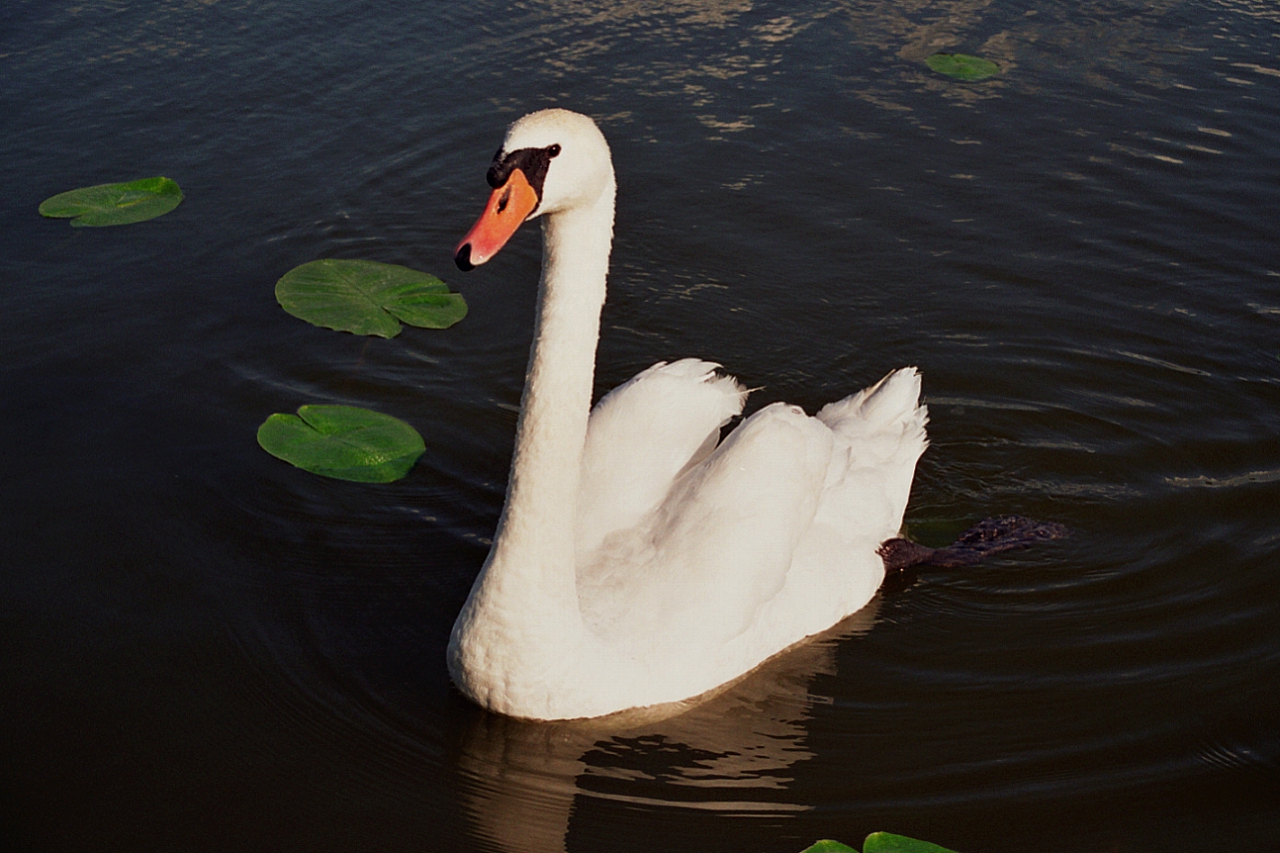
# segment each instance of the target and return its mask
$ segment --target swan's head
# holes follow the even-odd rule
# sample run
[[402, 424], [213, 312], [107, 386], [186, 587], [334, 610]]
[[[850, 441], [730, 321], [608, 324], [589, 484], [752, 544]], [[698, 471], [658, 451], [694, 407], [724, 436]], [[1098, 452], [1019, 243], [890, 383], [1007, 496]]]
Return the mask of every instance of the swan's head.
[[469, 270], [491, 259], [524, 222], [545, 214], [552, 214], [596, 203], [604, 191], [613, 187], [613, 171], [609, 149], [602, 133], [589, 117], [562, 109], [547, 109], [527, 115], [512, 124], [487, 174], [488, 183], [494, 188], [483, 213], [455, 250], [455, 262], [462, 270]]

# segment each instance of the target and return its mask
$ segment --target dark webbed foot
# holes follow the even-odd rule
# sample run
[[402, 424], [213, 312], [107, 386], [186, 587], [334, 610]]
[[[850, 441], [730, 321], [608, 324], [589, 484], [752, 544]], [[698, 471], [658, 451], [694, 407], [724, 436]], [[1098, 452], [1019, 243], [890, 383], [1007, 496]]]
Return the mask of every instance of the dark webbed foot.
[[1065, 538], [1071, 531], [1063, 525], [1052, 522], [1040, 522], [1020, 516], [1002, 516], [981, 521], [962, 533], [953, 544], [944, 548], [934, 549], [900, 538], [887, 540], [878, 549], [888, 573], [922, 565], [944, 568], [953, 568], [976, 564], [989, 555], [1046, 541]]

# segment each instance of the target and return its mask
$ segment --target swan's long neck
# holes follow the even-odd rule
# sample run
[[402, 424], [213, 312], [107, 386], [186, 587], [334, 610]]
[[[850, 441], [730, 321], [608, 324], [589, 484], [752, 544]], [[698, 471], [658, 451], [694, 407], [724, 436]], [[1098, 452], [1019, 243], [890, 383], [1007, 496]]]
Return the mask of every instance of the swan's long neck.
[[[546, 215], [543, 224], [544, 253], [535, 329], [519, 419], [507, 499], [490, 553], [455, 629], [451, 655], [471, 658], [469, 667], [453, 666], [457, 680], [460, 671], [529, 670], [554, 665], [553, 656], [572, 648], [583, 631], [575, 582], [574, 535], [579, 477], [593, 387], [594, 365], [613, 228], [615, 187], [611, 177], [598, 198], [590, 204]], [[530, 655], [548, 658], [536, 662], [517, 659]], [[463, 688], [480, 692], [486, 686], [472, 683]]]
[[574, 529], [581, 460], [593, 387], [594, 365], [612, 234], [613, 195], [611, 186], [596, 205], [553, 214], [543, 222], [544, 262], [532, 347], [518, 424], [508, 497], [490, 561], [490, 571], [518, 564], [520, 573], [536, 570], [538, 588], [571, 598], [575, 612], [577, 605], [574, 583]]

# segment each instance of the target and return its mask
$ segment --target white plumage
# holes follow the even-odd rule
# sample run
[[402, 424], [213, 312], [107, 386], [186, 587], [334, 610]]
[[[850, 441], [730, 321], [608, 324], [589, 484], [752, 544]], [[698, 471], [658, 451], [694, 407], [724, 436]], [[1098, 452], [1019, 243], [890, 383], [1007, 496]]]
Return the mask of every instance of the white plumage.
[[[815, 418], [780, 402], [754, 413], [719, 442], [721, 428], [741, 412], [747, 392], [713, 363], [692, 359], [654, 365], [602, 398], [587, 417], [612, 231], [615, 183], [607, 144], [591, 119], [561, 109], [527, 115], [511, 127], [495, 164], [546, 164], [530, 217], [544, 216], [544, 275], [508, 495], [492, 550], [455, 625], [449, 648], [450, 671], [461, 690], [484, 707], [510, 715], [541, 719], [584, 717], [690, 699], [731, 681], [788, 647], [857, 611], [872, 598], [885, 573], [876, 547], [899, 531], [917, 459], [927, 445], [919, 376], [913, 367], [894, 371], [872, 387], [823, 408]], [[519, 223], [492, 239], [483, 232], [509, 205], [508, 182], [497, 184], [489, 210], [459, 247], [459, 265], [486, 261]]]

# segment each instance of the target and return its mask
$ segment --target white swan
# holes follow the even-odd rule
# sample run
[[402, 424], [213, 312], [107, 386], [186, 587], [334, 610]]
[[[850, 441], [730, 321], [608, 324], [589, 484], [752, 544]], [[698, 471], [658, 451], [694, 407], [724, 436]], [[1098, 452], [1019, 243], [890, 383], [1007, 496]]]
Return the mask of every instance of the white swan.
[[798, 407], [777, 403], [757, 411], [719, 443], [720, 429], [742, 410], [746, 392], [733, 378], [717, 374], [717, 364], [692, 359], [656, 364], [608, 394], [590, 410], [594, 365], [614, 219], [615, 179], [608, 145], [591, 118], [555, 108], [530, 114], [511, 126], [487, 176], [493, 192], [482, 217], [459, 245], [454, 259], [463, 270], [488, 261], [525, 220], [543, 216], [543, 274], [507, 497], [491, 551], [454, 626], [448, 649], [448, 667], [457, 686], [477, 704], [502, 714], [539, 720], [587, 717], [690, 699], [739, 677], [772, 656], [860, 609], [873, 597], [885, 574], [878, 546], [899, 531], [917, 459], [926, 447], [926, 409], [918, 403], [920, 380], [914, 368], [899, 369], [871, 387], [808, 416]]

